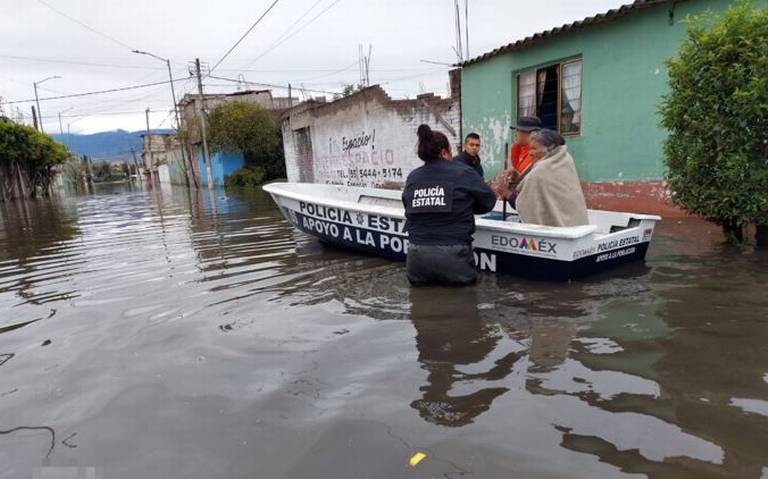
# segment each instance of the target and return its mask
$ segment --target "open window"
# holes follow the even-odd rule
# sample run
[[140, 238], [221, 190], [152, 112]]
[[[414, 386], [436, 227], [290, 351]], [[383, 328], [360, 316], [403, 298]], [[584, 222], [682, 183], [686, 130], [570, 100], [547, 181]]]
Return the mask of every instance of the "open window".
[[517, 75], [517, 116], [536, 116], [540, 118], [544, 127], [550, 129], [558, 131], [564, 135], [579, 135], [581, 130], [582, 60], [579, 59], [521, 72]]

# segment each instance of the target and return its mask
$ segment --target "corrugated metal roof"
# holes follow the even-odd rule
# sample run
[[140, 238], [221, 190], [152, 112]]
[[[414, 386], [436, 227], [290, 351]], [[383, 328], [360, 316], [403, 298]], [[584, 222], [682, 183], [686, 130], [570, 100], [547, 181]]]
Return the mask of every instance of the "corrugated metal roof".
[[504, 53], [525, 48], [533, 44], [567, 33], [609, 22], [630, 14], [643, 10], [665, 4], [671, 6], [683, 0], [636, 0], [634, 2], [595, 16], [588, 17], [582, 20], [541, 32], [498, 48], [479, 56], [459, 64], [459, 66], [465, 67]]

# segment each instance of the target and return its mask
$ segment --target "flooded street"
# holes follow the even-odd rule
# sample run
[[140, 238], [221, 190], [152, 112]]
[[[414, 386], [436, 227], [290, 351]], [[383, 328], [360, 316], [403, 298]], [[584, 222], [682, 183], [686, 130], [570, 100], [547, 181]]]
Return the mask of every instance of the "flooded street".
[[[707, 477], [768, 478], [768, 256], [723, 247], [719, 230], [699, 221], [662, 222], [645, 263], [570, 284], [550, 284], [486, 275], [471, 289], [409, 288], [403, 264], [327, 247], [290, 227], [267, 195], [130, 189], [114, 185], [97, 189], [96, 194], [0, 206], [0, 477], [209, 478], [651, 477], [656, 478]], [[409, 457], [421, 450], [427, 457], [415, 467], [408, 466]]]

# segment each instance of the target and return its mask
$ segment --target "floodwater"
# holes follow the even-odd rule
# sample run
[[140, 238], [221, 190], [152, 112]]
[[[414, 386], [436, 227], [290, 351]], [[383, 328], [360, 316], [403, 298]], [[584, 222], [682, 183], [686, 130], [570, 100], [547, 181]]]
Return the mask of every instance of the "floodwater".
[[[484, 275], [474, 288], [409, 288], [402, 264], [327, 247], [287, 226], [267, 195], [153, 190], [103, 187], [91, 195], [0, 206], [0, 478], [46, 477], [119, 478], [509, 478], [731, 477], [768, 479], [768, 258], [751, 251], [721, 247], [717, 230], [697, 221], [665, 221], [656, 235], [646, 264], [571, 284], [548, 284]], [[413, 468], [408, 459], [417, 451], [427, 456]]]

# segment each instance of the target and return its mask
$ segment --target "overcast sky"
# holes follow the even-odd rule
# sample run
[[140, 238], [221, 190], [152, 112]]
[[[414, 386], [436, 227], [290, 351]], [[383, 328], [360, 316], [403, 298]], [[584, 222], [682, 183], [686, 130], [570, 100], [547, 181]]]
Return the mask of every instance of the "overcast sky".
[[[163, 62], [131, 53], [132, 49], [144, 50], [171, 59], [174, 77], [188, 77], [187, 62], [197, 57], [213, 66], [274, 0], [0, 0], [0, 95], [6, 102], [34, 98], [32, 83], [52, 75], [62, 76], [39, 85], [40, 98], [163, 81], [169, 76]], [[236, 79], [241, 76], [250, 81], [339, 92], [344, 84], [358, 83], [358, 44], [373, 45], [370, 66], [371, 83], [379, 83], [394, 97], [411, 97], [423, 91], [447, 94], [447, 67], [419, 62], [424, 59], [442, 62], [456, 62], [453, 0], [280, 0], [250, 34], [213, 73], [217, 76]], [[469, 0], [469, 48], [472, 57], [536, 32], [584, 18], [630, 2], [626, 0]], [[167, 84], [117, 93], [41, 102], [46, 132], [59, 132], [58, 113], [62, 114], [62, 130], [82, 133], [118, 129], [136, 130], [145, 128], [144, 109], [151, 108], [150, 127], [172, 127], [170, 90]], [[208, 78], [205, 83], [206, 92], [236, 91], [238, 84]], [[19, 107], [28, 122], [31, 118], [30, 103], [3, 105], [6, 115], [15, 118]], [[178, 98], [197, 87], [191, 79], [175, 83]], [[286, 92], [275, 90], [274, 95], [286, 96]]]

